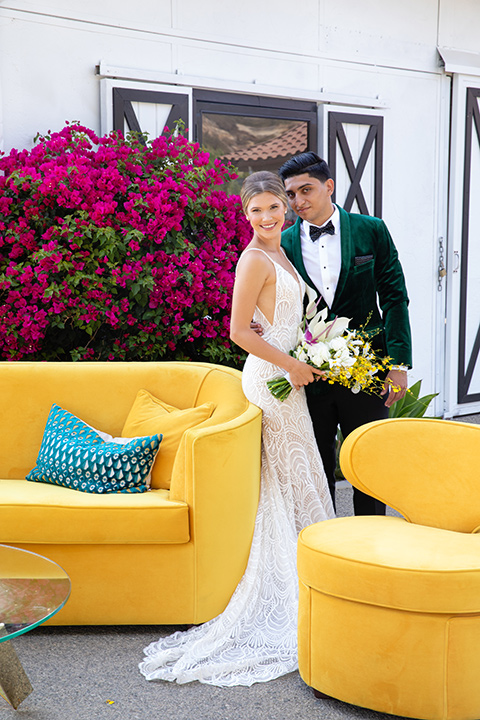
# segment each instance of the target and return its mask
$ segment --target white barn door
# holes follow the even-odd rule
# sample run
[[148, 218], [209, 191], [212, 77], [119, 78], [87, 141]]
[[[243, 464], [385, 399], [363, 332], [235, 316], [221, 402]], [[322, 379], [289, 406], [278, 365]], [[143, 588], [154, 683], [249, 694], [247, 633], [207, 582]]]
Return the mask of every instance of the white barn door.
[[480, 78], [467, 75], [455, 75], [453, 87], [451, 172], [447, 277], [447, 365], [446, 380], [447, 416], [453, 416], [480, 412], [480, 204], [478, 200], [480, 196]]

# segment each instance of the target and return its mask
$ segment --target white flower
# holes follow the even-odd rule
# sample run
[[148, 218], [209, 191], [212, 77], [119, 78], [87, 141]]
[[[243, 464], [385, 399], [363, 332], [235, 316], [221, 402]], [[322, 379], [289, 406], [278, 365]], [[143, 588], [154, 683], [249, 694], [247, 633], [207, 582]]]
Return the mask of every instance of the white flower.
[[309, 358], [308, 352], [306, 346], [303, 344], [296, 348], [295, 354], [296, 358], [301, 361], [306, 362]]
[[308, 329], [312, 335], [314, 340], [315, 339], [319, 338], [325, 331], [327, 327], [325, 320], [328, 314], [327, 308], [325, 308], [318, 312], [308, 324]]
[[320, 297], [315, 290], [308, 285], [306, 285], [306, 292], [309, 302], [305, 314], [306, 319], [309, 320], [315, 316], [317, 306], [317, 302]]
[[337, 317], [329, 323], [328, 322], [329, 327], [326, 333], [328, 340], [331, 340], [336, 337], [343, 335], [346, 330], [351, 319], [344, 317]]
[[314, 339], [320, 338], [325, 341], [331, 341], [332, 339], [342, 335], [347, 330], [350, 319], [343, 317], [337, 317], [333, 320], [329, 322], [325, 322], [328, 312], [327, 308], [324, 308], [323, 310], [317, 313], [313, 319], [309, 322], [308, 327]]
[[339, 367], [352, 367], [355, 363], [355, 358], [351, 356], [349, 352], [347, 347], [345, 347], [335, 352], [332, 363]]
[[301, 324], [298, 328], [297, 333], [297, 338], [296, 345], [298, 346], [304, 343], [304, 332], [302, 328], [302, 326]]
[[346, 338], [340, 337], [334, 337], [333, 339], [328, 342], [329, 347], [335, 352], [340, 351], [346, 349], [348, 351]]
[[308, 347], [308, 354], [312, 362], [319, 367], [324, 363], [329, 361], [331, 356], [328, 346], [324, 343], [320, 342]]

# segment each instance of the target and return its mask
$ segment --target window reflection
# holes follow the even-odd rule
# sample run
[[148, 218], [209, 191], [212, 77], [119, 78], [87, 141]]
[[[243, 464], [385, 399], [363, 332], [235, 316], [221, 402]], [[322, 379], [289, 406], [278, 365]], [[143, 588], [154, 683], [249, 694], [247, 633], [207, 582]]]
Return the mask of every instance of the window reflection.
[[275, 173], [283, 163], [294, 154], [307, 150], [308, 142], [308, 122], [304, 121], [225, 114], [209, 113], [203, 112], [202, 117], [202, 145], [210, 153], [212, 158], [219, 158], [224, 162], [229, 162], [238, 169], [239, 178], [227, 184], [225, 188], [227, 192], [238, 194], [243, 180], [249, 173], [261, 170], [269, 170]]

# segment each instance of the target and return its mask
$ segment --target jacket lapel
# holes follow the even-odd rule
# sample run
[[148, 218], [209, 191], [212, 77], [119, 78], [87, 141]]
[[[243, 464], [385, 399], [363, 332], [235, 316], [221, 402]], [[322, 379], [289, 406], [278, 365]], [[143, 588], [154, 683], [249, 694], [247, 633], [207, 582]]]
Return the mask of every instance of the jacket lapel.
[[334, 298], [332, 305], [332, 309], [334, 308], [344, 289], [350, 272], [352, 253], [352, 244], [349, 214], [342, 208], [337, 205], [340, 216], [341, 238], [341, 266], [340, 273]]

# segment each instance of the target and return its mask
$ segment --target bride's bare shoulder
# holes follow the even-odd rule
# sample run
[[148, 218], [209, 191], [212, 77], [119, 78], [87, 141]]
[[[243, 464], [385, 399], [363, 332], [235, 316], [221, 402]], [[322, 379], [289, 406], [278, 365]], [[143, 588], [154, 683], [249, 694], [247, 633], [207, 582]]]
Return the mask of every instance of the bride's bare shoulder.
[[256, 265], [258, 266], [273, 267], [273, 262], [266, 252], [260, 248], [254, 247], [247, 247], [240, 256], [238, 263], [247, 264], [250, 266]]

